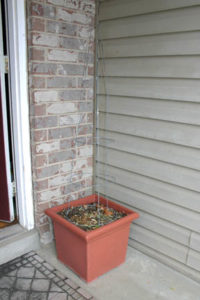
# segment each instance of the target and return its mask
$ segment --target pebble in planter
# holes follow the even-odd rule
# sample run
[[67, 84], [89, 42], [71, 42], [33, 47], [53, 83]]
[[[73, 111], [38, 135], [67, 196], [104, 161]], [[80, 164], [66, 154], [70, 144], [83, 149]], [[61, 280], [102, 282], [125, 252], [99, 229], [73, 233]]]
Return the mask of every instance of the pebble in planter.
[[[68, 203], [55, 207], [46, 210], [46, 214], [51, 217], [54, 225], [54, 230], [56, 243], [56, 247], [58, 259], [68, 266], [83, 279], [88, 282], [93, 280], [111, 269], [116, 267], [125, 261], [130, 225], [133, 219], [140, 217], [137, 213], [127, 208], [101, 197], [99, 200], [97, 195], [93, 193], [93, 195], [71, 202], [71, 206], [76, 207], [83, 205], [87, 206], [93, 203], [99, 203], [103, 204], [105, 208], [109, 207], [108, 212], [113, 209], [121, 214], [121, 218], [118, 219], [103, 226], [99, 226], [99, 221], [95, 230], [89, 230], [85, 231], [67, 220], [62, 216], [63, 210], [67, 209], [69, 205]], [[88, 224], [82, 224], [83, 227]]]

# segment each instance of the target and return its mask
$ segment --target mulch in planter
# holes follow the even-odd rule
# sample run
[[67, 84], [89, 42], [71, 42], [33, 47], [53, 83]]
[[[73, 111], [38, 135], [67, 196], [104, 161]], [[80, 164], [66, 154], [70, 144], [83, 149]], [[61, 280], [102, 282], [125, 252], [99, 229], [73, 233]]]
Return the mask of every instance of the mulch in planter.
[[85, 231], [89, 231], [94, 230], [112, 222], [113, 222], [127, 215], [126, 213], [122, 211], [118, 211], [112, 208], [107, 207], [102, 204], [99, 205], [98, 203], [93, 203], [91, 204], [83, 205], [75, 207], [70, 207], [59, 212], [57, 213], [67, 220], [80, 228]]

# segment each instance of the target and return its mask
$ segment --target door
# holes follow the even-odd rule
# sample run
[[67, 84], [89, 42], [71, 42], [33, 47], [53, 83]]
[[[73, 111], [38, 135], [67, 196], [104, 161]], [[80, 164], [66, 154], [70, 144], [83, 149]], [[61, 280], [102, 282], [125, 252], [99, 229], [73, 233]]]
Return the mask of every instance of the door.
[[10, 126], [9, 103], [9, 97], [8, 76], [6, 68], [7, 62], [7, 56], [6, 33], [6, 21], [5, 12], [4, 1], [1, 1], [0, 12], [0, 220], [6, 221], [10, 222], [14, 220], [14, 208], [13, 204], [12, 181], [12, 168], [11, 134]]

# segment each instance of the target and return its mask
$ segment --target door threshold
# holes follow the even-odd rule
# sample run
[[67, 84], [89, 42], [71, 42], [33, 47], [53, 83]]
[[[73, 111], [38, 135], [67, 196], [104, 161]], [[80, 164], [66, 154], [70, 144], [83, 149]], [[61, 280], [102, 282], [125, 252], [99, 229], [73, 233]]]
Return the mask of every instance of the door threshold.
[[12, 226], [1, 229], [0, 230], [0, 264], [6, 263], [7, 262], [32, 250], [38, 250], [40, 247], [39, 235], [37, 230], [35, 229], [28, 231], [26, 230], [18, 224]]
[[0, 228], [0, 241], [6, 240], [16, 235], [16, 234], [20, 234], [21, 233], [26, 232], [26, 230], [22, 228], [19, 224], [14, 224], [16, 225], [9, 226], [2, 228]]

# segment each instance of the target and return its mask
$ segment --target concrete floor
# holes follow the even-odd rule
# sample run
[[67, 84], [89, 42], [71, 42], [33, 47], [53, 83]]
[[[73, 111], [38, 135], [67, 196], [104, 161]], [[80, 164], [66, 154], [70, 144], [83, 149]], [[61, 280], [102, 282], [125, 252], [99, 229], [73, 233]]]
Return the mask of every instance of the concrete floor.
[[55, 246], [53, 243], [38, 250], [37, 253], [65, 275], [76, 282], [79, 285], [85, 289], [97, 299], [102, 300], [200, 300], [200, 284], [197, 283], [177, 272], [149, 257], [129, 247], [127, 253], [127, 258], [125, 263], [117, 268], [100, 277], [91, 283], [87, 284], [69, 269], [60, 262], [58, 260], [56, 256]]

